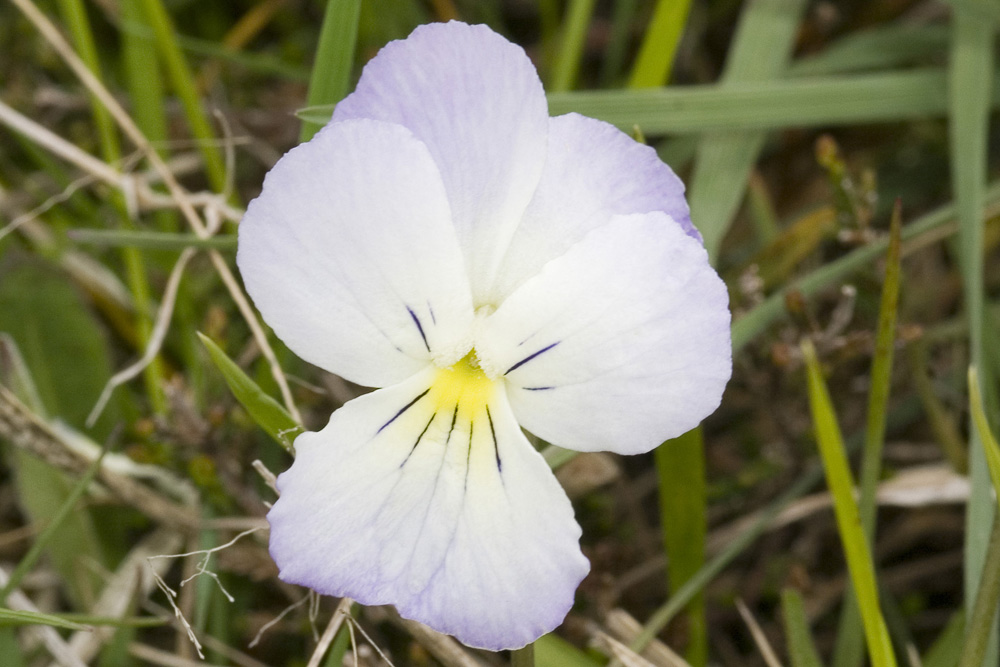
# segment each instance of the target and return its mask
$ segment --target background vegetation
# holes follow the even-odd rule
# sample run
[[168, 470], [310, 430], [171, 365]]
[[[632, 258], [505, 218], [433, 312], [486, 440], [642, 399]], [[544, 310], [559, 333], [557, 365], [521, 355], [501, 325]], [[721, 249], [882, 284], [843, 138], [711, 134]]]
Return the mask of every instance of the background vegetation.
[[[650, 142], [687, 182], [692, 216], [733, 296], [735, 369], [721, 409], [698, 430], [644, 457], [545, 451], [576, 506], [592, 568], [563, 627], [533, 648], [538, 665], [862, 665], [998, 665], [994, 613], [1000, 588], [1000, 538], [990, 472], [1000, 475], [998, 380], [1000, 376], [1000, 185], [990, 124], [998, 97], [993, 65], [1000, 6], [990, 0], [617, 0], [235, 0], [15, 0], [0, 4], [0, 620], [0, 665], [186, 665], [199, 663], [245, 665], [495, 665], [509, 657], [470, 651], [382, 609], [355, 609], [280, 583], [265, 548], [269, 478], [291, 462], [283, 447], [301, 424], [313, 429], [361, 389], [306, 365], [263, 331], [234, 274], [235, 225], [275, 159], [317, 128], [378, 48], [424, 22], [454, 18], [487, 24], [527, 48], [548, 88], [553, 114], [573, 110], [608, 120]], [[970, 365], [977, 369], [979, 393], [970, 400]]]

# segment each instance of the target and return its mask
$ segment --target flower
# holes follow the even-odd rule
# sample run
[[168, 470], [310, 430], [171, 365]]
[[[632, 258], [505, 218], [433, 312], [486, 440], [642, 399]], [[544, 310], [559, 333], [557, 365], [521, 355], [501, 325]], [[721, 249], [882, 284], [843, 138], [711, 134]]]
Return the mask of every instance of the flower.
[[728, 297], [690, 221], [680, 179], [648, 149], [606, 123], [574, 114], [549, 118], [541, 82], [523, 50], [485, 27], [455, 22], [420, 26], [406, 39], [388, 44], [365, 68], [356, 90], [337, 106], [332, 121], [310, 141], [290, 151], [272, 169], [240, 225], [238, 261], [249, 295], [278, 336], [301, 358], [363, 386], [382, 387], [337, 409], [324, 429], [297, 437], [295, 462], [278, 479], [280, 497], [269, 513], [270, 551], [284, 580], [370, 605], [393, 603], [401, 613], [473, 646], [497, 650], [522, 646], [561, 624], [590, 565], [579, 548], [580, 529], [564, 491], [520, 427], [558, 446], [584, 451], [643, 452], [694, 427], [717, 407], [731, 372]]

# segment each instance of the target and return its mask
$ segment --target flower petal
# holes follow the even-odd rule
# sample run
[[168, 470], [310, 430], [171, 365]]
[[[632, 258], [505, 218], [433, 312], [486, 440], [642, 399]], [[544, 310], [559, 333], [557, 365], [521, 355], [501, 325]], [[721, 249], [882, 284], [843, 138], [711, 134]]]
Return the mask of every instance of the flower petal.
[[472, 314], [471, 298], [460, 251], [450, 221], [449, 208], [439, 174], [425, 146], [403, 127], [378, 121], [358, 120], [328, 126], [309, 142], [289, 151], [267, 175], [261, 196], [251, 202], [240, 226], [237, 262], [251, 297], [269, 325], [297, 355], [316, 365], [366, 386], [385, 386], [421, 370], [435, 354], [444, 354], [466, 337]]
[[505, 247], [538, 182], [544, 162], [548, 116], [545, 95], [535, 69], [523, 50], [484, 26], [453, 22], [420, 26], [405, 40], [390, 42], [365, 67], [356, 90], [335, 107], [333, 123], [352, 118], [369, 118], [398, 123], [410, 129], [429, 149], [442, 174], [459, 240], [466, 258], [474, 293], [477, 298], [489, 285]]
[[663, 211], [679, 223], [690, 236], [700, 240], [700, 236], [690, 221], [688, 206], [684, 198], [684, 185], [651, 147], [640, 144], [610, 124], [576, 114], [568, 114], [550, 119], [547, 157], [541, 180], [506, 253], [497, 280], [489, 294], [489, 301], [497, 305], [520, 284], [538, 272], [549, 261], [561, 255], [595, 229], [605, 224], [615, 215]]
[[705, 249], [663, 213], [620, 216], [595, 231], [516, 290], [483, 324], [474, 346], [485, 370], [505, 377], [512, 408], [522, 427], [557, 445], [582, 451], [606, 450], [638, 454], [692, 428], [717, 407], [731, 371], [728, 295], [724, 284], [709, 265]]
[[295, 444], [297, 455], [292, 467], [277, 479], [281, 495], [267, 517], [271, 525], [270, 551], [284, 579], [333, 596], [348, 596], [366, 605], [394, 603], [404, 617], [416, 619], [469, 645], [496, 650], [522, 646], [560, 624], [589, 565], [577, 546], [580, 533], [570, 503], [541, 456], [530, 446], [514, 420], [502, 389], [483, 376], [464, 379], [454, 371], [430, 368], [403, 382], [355, 399], [337, 411], [324, 431], [300, 435]]

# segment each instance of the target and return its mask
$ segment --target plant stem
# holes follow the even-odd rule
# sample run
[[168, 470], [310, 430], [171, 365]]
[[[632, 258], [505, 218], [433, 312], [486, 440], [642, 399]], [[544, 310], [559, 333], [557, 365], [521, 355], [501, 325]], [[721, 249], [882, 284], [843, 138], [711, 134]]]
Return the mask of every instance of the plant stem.
[[535, 667], [534, 651], [534, 647], [533, 643], [530, 643], [522, 648], [511, 651], [511, 667]]
[[978, 667], [982, 665], [991, 634], [990, 630], [1000, 597], [1000, 519], [995, 519], [993, 525], [981, 579], [965, 637], [965, 641], [958, 667]]

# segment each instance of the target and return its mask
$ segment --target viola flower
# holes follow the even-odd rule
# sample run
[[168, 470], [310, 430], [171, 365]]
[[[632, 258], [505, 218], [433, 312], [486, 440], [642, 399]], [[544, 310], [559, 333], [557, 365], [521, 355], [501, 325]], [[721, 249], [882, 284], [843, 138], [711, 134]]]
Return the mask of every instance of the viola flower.
[[278, 336], [303, 359], [361, 385], [381, 388], [337, 409], [325, 429], [297, 437], [295, 463], [277, 479], [281, 495], [269, 513], [271, 554], [283, 580], [370, 605], [393, 603], [401, 613], [473, 646], [497, 650], [521, 647], [561, 624], [590, 565], [581, 552], [573, 508], [545, 462], [520, 429], [567, 449], [636, 454], [689, 430], [717, 407], [731, 371], [728, 297], [690, 221], [681, 182], [654, 152], [606, 123], [573, 114], [549, 118], [542, 84], [523, 50], [485, 27], [453, 22], [420, 26], [405, 40], [389, 43], [364, 69], [356, 91], [339, 104], [329, 125], [278, 161], [240, 224], [238, 262], [250, 296]]

